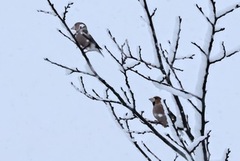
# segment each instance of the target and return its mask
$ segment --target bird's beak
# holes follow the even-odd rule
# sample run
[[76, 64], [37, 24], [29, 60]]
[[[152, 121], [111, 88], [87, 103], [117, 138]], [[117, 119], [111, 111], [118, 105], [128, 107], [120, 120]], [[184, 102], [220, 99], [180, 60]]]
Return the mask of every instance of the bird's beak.
[[71, 29], [71, 30], [75, 30], [75, 26], [74, 25]]
[[150, 101], [153, 102], [156, 100], [153, 98], [149, 98]]

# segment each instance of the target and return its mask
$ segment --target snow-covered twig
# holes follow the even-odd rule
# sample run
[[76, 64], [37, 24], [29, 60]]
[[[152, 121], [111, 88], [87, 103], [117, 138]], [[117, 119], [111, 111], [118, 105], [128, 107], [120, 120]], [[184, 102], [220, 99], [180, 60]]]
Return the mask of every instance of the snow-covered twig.
[[192, 154], [200, 144], [205, 140], [210, 137], [210, 132], [211, 132], [210, 130], [206, 136], [201, 136], [195, 139], [194, 142], [193, 142], [189, 145], [187, 146], [188, 152], [189, 150]]

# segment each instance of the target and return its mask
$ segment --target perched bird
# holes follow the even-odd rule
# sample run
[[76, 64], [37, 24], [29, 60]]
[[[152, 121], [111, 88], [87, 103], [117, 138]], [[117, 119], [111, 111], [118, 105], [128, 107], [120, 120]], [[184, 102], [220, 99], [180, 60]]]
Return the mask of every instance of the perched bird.
[[[161, 102], [161, 98], [159, 96], [155, 96], [155, 97], [148, 99], [152, 102], [153, 106], [153, 110], [152, 111], [154, 116], [163, 127], [168, 127], [168, 123], [166, 115], [164, 111], [164, 110], [163, 106]], [[170, 120], [171, 118], [174, 123], [176, 120], [176, 116], [171, 112], [170, 113], [169, 112]]]
[[100, 53], [103, 57], [102, 51], [101, 53], [102, 48], [100, 47], [89, 33], [87, 29], [87, 27], [84, 23], [80, 22], [77, 22], [71, 29], [76, 31], [75, 36], [75, 37], [77, 41], [77, 42], [82, 49], [86, 52], [92, 51], [96, 51]]

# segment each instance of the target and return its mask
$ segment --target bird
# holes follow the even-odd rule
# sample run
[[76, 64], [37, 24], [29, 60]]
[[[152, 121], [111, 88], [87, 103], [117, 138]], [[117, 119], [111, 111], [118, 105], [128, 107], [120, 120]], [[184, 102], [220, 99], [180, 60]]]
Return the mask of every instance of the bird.
[[[166, 127], [170, 126], [168, 124], [167, 117], [164, 110], [163, 106], [161, 102], [161, 98], [158, 96], [154, 96], [153, 98], [149, 98], [149, 99], [152, 103], [153, 105], [153, 109], [152, 111], [153, 115], [162, 126], [166, 128]], [[176, 117], [171, 111], [169, 114], [171, 120], [174, 122], [176, 121]]]
[[78, 44], [83, 50], [84, 52], [95, 51], [99, 52], [102, 56], [104, 56], [101, 51], [102, 49], [93, 38], [90, 33], [89, 33], [86, 25], [82, 22], [79, 22], [75, 23], [73, 27], [71, 29], [76, 31], [76, 33], [74, 35], [76, 40]]

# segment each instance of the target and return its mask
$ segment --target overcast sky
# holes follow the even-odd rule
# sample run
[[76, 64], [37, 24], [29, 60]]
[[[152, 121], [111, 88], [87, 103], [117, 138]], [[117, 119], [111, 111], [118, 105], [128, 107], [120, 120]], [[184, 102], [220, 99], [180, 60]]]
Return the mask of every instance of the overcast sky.
[[[51, 10], [46, 0], [36, 1], [25, 0], [21, 1], [15, 0], [11, 1], [2, 1], [0, 15], [1, 22], [0, 27], [0, 72], [1, 76], [0, 81], [0, 160], [7, 161], [91, 161], [96, 160], [103, 161], [112, 160], [116, 161], [125, 160], [136, 160], [141, 161], [145, 160], [132, 144], [126, 134], [118, 127], [110, 113], [103, 103], [94, 102], [86, 98], [75, 90], [70, 84], [71, 81], [78, 85], [78, 75], [67, 75], [65, 70], [52, 65], [44, 61], [44, 57], [71, 67], [85, 67], [75, 45], [58, 33], [57, 29], [65, 30], [56, 17], [37, 12], [38, 9]], [[133, 50], [136, 51], [138, 45], [143, 46], [143, 52], [150, 54], [145, 56], [149, 59], [153, 59], [151, 41], [147, 24], [141, 16], [145, 17], [143, 11], [137, 0], [100, 0], [78, 0], [69, 11], [67, 22], [71, 28], [76, 21], [81, 21], [86, 23], [90, 32], [101, 46], [106, 45], [114, 51], [115, 47], [107, 34], [106, 29], [110, 29], [119, 42], [123, 43], [127, 37]], [[210, 142], [211, 152], [215, 159], [221, 158], [228, 147], [232, 150], [230, 160], [235, 161], [240, 158], [239, 136], [240, 128], [238, 124], [240, 97], [239, 83], [240, 79], [240, 53], [226, 59], [211, 68], [208, 85], [207, 106], [208, 104], [207, 117], [210, 122], [207, 128], [212, 130]], [[199, 13], [194, 5], [196, 1], [184, 0], [177, 2], [170, 0], [161, 0], [150, 5], [158, 8], [155, 21], [159, 26], [157, 31], [160, 35], [159, 39], [167, 49], [167, 40], [173, 40], [176, 27], [176, 17], [180, 15], [183, 19], [183, 38], [180, 52], [184, 55], [189, 55], [198, 51], [191, 44], [191, 40], [204, 45], [208, 29], [203, 18]], [[226, 31], [220, 34], [218, 38], [226, 40], [227, 50], [232, 50], [240, 47], [239, 41], [240, 33], [239, 9], [222, 20], [219, 26], [226, 27]], [[112, 62], [111, 58], [106, 53], [104, 58], [97, 54], [93, 53], [89, 56], [101, 74], [112, 83], [118, 83], [118, 76], [113, 73], [119, 69]], [[154, 119], [151, 113], [151, 104], [147, 99], [160, 93], [164, 95], [164, 91], [160, 91], [153, 85], [142, 84], [140, 80], [134, 77], [135, 85], [138, 92], [137, 96], [149, 114], [150, 119]], [[196, 69], [201, 60], [180, 65], [193, 75], [183, 77], [189, 89], [193, 89], [196, 84], [199, 69]], [[230, 8], [239, 1], [230, 0], [226, 2], [216, 2], [220, 12]], [[55, 5], [60, 12], [69, 1], [65, 0], [60, 2], [56, 0]], [[167, 156], [162, 150], [156, 150], [162, 158], [172, 160], [174, 155]], [[208, 12], [209, 8], [207, 0], [199, 4]], [[98, 88], [98, 84], [89, 79], [91, 86]], [[217, 48], [215, 53], [220, 53]], [[154, 142], [150, 139], [149, 143]]]

